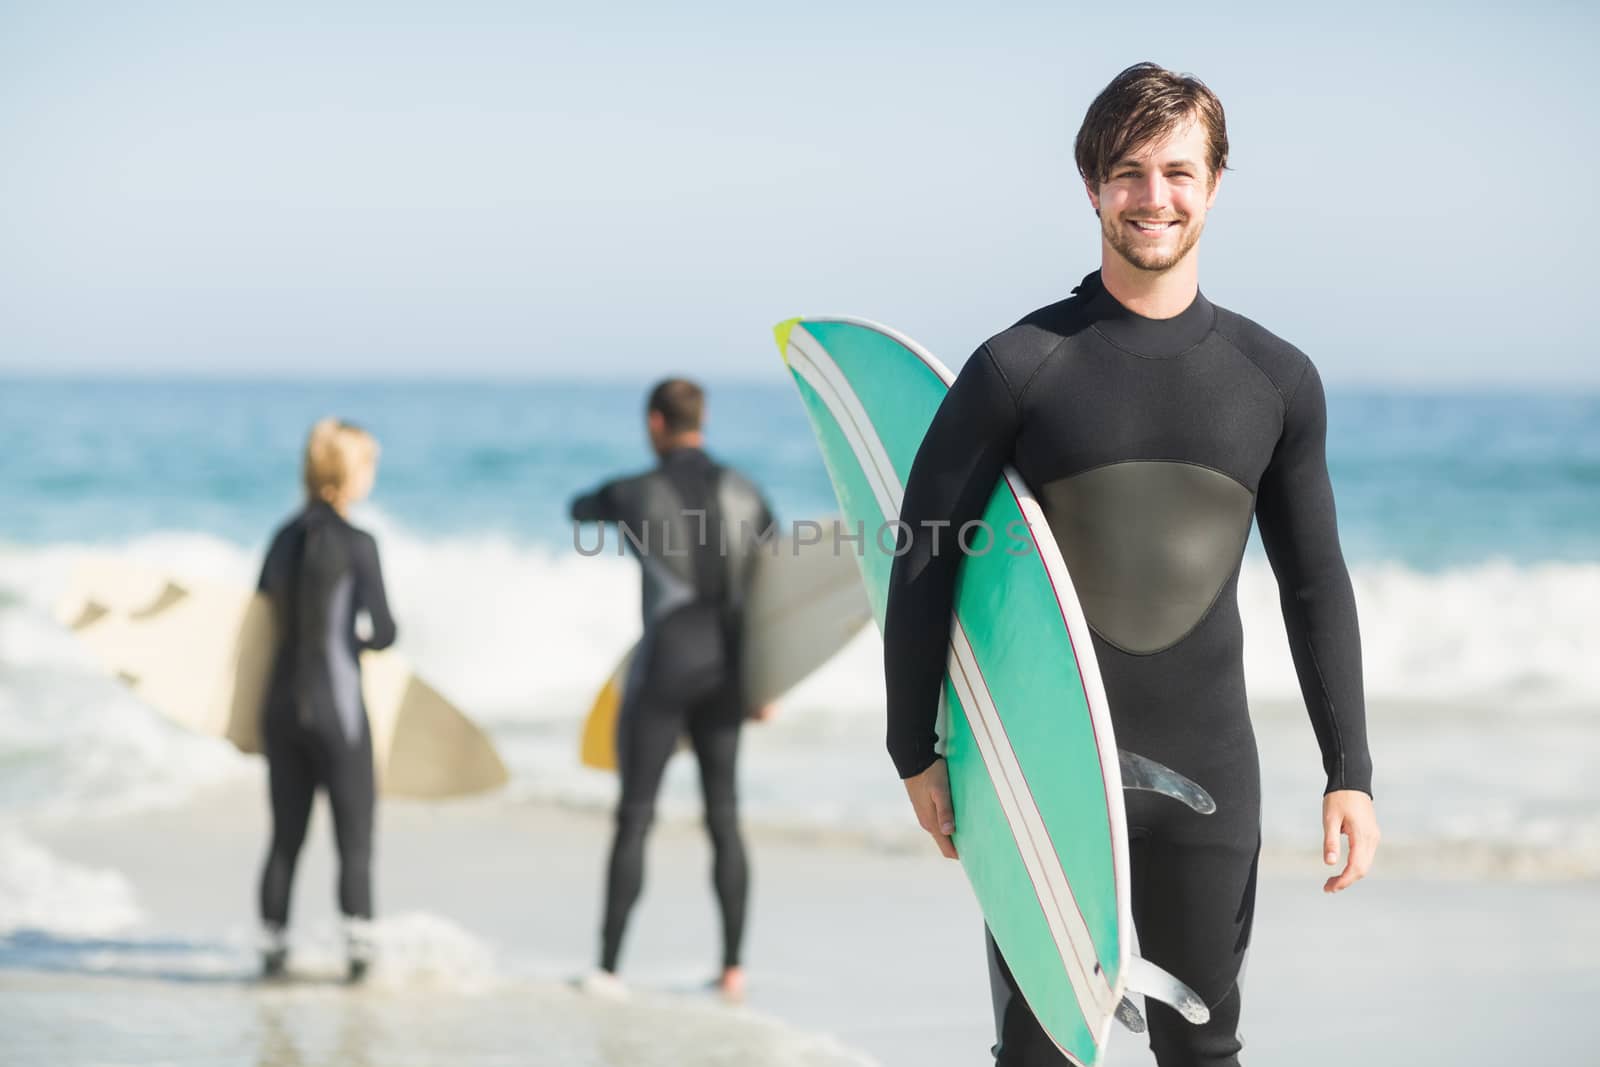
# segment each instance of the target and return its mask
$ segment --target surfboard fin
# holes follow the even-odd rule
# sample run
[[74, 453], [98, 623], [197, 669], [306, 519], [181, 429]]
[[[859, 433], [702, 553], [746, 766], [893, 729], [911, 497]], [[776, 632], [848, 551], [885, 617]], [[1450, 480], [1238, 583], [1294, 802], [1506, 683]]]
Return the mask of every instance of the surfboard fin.
[[1144, 1033], [1147, 1029], [1147, 1024], [1140, 1010], [1127, 997], [1123, 997], [1114, 1012], [1116, 1019], [1127, 1029], [1133, 1033]]
[[110, 609], [96, 601], [86, 600], [79, 611], [68, 624], [69, 629], [76, 631], [85, 629], [94, 623], [110, 614]]
[[191, 595], [186, 589], [169, 579], [156, 599], [151, 604], [128, 613], [131, 619], [144, 620], [154, 617]]
[[1181, 981], [1147, 960], [1136, 956], [1130, 959], [1125, 975], [1128, 990], [1169, 1005], [1192, 1024], [1203, 1024], [1209, 1020], [1209, 1009], [1202, 999]]
[[1200, 814], [1213, 814], [1216, 810], [1215, 801], [1206, 790], [1190, 779], [1162, 764], [1119, 748], [1119, 759], [1123, 788], [1154, 792], [1178, 801]]

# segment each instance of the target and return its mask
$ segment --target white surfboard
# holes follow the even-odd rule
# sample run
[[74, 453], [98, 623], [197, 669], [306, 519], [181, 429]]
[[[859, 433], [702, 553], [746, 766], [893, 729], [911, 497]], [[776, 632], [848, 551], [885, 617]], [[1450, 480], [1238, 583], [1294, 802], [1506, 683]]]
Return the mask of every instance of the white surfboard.
[[[832, 519], [809, 526], [800, 524], [759, 556], [743, 625], [747, 704], [753, 709], [778, 699], [831, 658], [873, 618], [856, 561], [857, 547], [850, 541], [838, 542]], [[615, 730], [626, 678], [637, 646], [629, 650], [599, 691], [586, 718], [580, 745], [580, 759], [586, 767], [615, 770]]]
[[[57, 606], [57, 618], [77, 635], [103, 665], [162, 715], [193, 732], [226, 739], [245, 752], [261, 751], [260, 716], [276, 645], [272, 609], [264, 596], [222, 583], [191, 581], [149, 566], [114, 557], [84, 559], [74, 570], [68, 591]], [[369, 716], [379, 790], [390, 796], [438, 798], [483, 792], [504, 784], [508, 773], [489, 739], [469, 718], [413, 672], [397, 653], [386, 651], [362, 656], [363, 694]]]

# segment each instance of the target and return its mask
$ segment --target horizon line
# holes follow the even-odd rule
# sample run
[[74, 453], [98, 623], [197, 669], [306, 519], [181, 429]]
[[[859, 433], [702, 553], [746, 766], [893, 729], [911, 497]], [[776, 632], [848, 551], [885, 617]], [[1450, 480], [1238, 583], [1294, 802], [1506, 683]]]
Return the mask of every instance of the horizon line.
[[[389, 374], [380, 376], [266, 373], [208, 373], [203, 370], [120, 371], [111, 373], [93, 370], [22, 370], [0, 366], [0, 384], [20, 384], [134, 386], [179, 385], [321, 387], [475, 387], [638, 388], [668, 376], [660, 372], [631, 376], [608, 374], [592, 376], [432, 372]], [[1469, 395], [1492, 393], [1540, 397], [1564, 393], [1600, 397], [1600, 380], [1560, 379], [1539, 382], [1471, 378], [1437, 382], [1408, 378], [1390, 379], [1356, 378], [1327, 381], [1328, 392]], [[681, 375], [708, 384], [729, 387], [789, 389], [788, 374], [780, 369], [769, 375], [714, 373]]]

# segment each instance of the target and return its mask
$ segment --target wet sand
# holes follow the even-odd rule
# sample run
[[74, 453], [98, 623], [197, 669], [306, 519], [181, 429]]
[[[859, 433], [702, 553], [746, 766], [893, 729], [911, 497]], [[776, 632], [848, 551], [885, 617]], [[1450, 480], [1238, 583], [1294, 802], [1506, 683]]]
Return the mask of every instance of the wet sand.
[[[983, 1065], [992, 1036], [980, 919], [958, 867], [927, 852], [883, 851], [848, 841], [753, 833], [748, 1006], [728, 1009], [699, 988], [713, 975], [717, 951], [708, 852], [694, 824], [663, 824], [652, 839], [645, 893], [631, 926], [622, 968], [636, 995], [616, 1005], [576, 995], [564, 983], [593, 963], [607, 822], [596, 814], [490, 800], [435, 805], [389, 803], [380, 810], [376, 883], [383, 957], [365, 990], [339, 985], [331, 835], [320, 804], [295, 885], [293, 983], [270, 987], [251, 981], [254, 885], [267, 834], [263, 794], [230, 788], [177, 809], [69, 823], [32, 819], [17, 828], [63, 862], [121, 872], [131, 886], [142, 918], [110, 936], [15, 934], [0, 939], [0, 1023], [11, 1063], [486, 1064], [786, 1064]], [[1279, 859], [1262, 879], [1242, 1025], [1247, 1063], [1307, 1066], [1504, 1061], [1563, 1065], [1586, 1062], [1600, 1037], [1600, 884], [1590, 881], [1523, 882], [1379, 876], [1334, 899], [1319, 892], [1323, 873], [1312, 856], [1302, 865]], [[1115, 1032], [1109, 1065], [1153, 1063], [1139, 1036]]]

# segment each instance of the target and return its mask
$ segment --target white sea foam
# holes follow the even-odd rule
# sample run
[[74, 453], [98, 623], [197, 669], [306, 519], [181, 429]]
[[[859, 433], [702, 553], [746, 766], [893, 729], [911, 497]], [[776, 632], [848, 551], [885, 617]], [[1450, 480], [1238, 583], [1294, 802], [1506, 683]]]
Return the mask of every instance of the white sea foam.
[[72, 937], [99, 937], [128, 930], [143, 917], [132, 884], [118, 871], [83, 866], [61, 859], [13, 829], [0, 829], [0, 935], [22, 931]]
[[[1430, 574], [1388, 564], [1354, 566], [1375, 751], [1394, 841], [1463, 842], [1582, 855], [1600, 869], [1600, 795], [1585, 767], [1600, 757], [1600, 631], [1592, 607], [1600, 601], [1600, 563], [1487, 564]], [[378, 535], [404, 652], [423, 673], [491, 731], [514, 773], [507, 797], [600, 807], [613, 798], [614, 779], [576, 766], [576, 726], [597, 688], [639, 631], [636, 566], [611, 554], [583, 559], [568, 545], [524, 544], [505, 537], [419, 537], [375, 512], [361, 518]], [[224, 744], [174, 730], [98, 673], [48, 612], [82, 546], [0, 549], [0, 757], [10, 769], [0, 789], [0, 808], [118, 808], [169, 801], [241, 772], [245, 760]], [[904, 829], [903, 798], [883, 756], [881, 645], [871, 628], [785, 700], [778, 724], [750, 731], [743, 797], [752, 819], [776, 824], [897, 835]], [[1239, 583], [1248, 681], [1260, 736], [1268, 797], [1318, 791], [1318, 757], [1299, 705], [1299, 687], [1286, 646], [1275, 584], [1266, 563], [1250, 558]], [[194, 532], [136, 538], [115, 549], [194, 576], [252, 583], [260, 551]], [[675, 761], [663, 794], [666, 815], [697, 810], [698, 790], [689, 761]], [[1268, 839], [1299, 840], [1303, 819], [1278, 816], [1269, 802]], [[828, 767], [828, 789], [818, 789], [816, 767]]]

